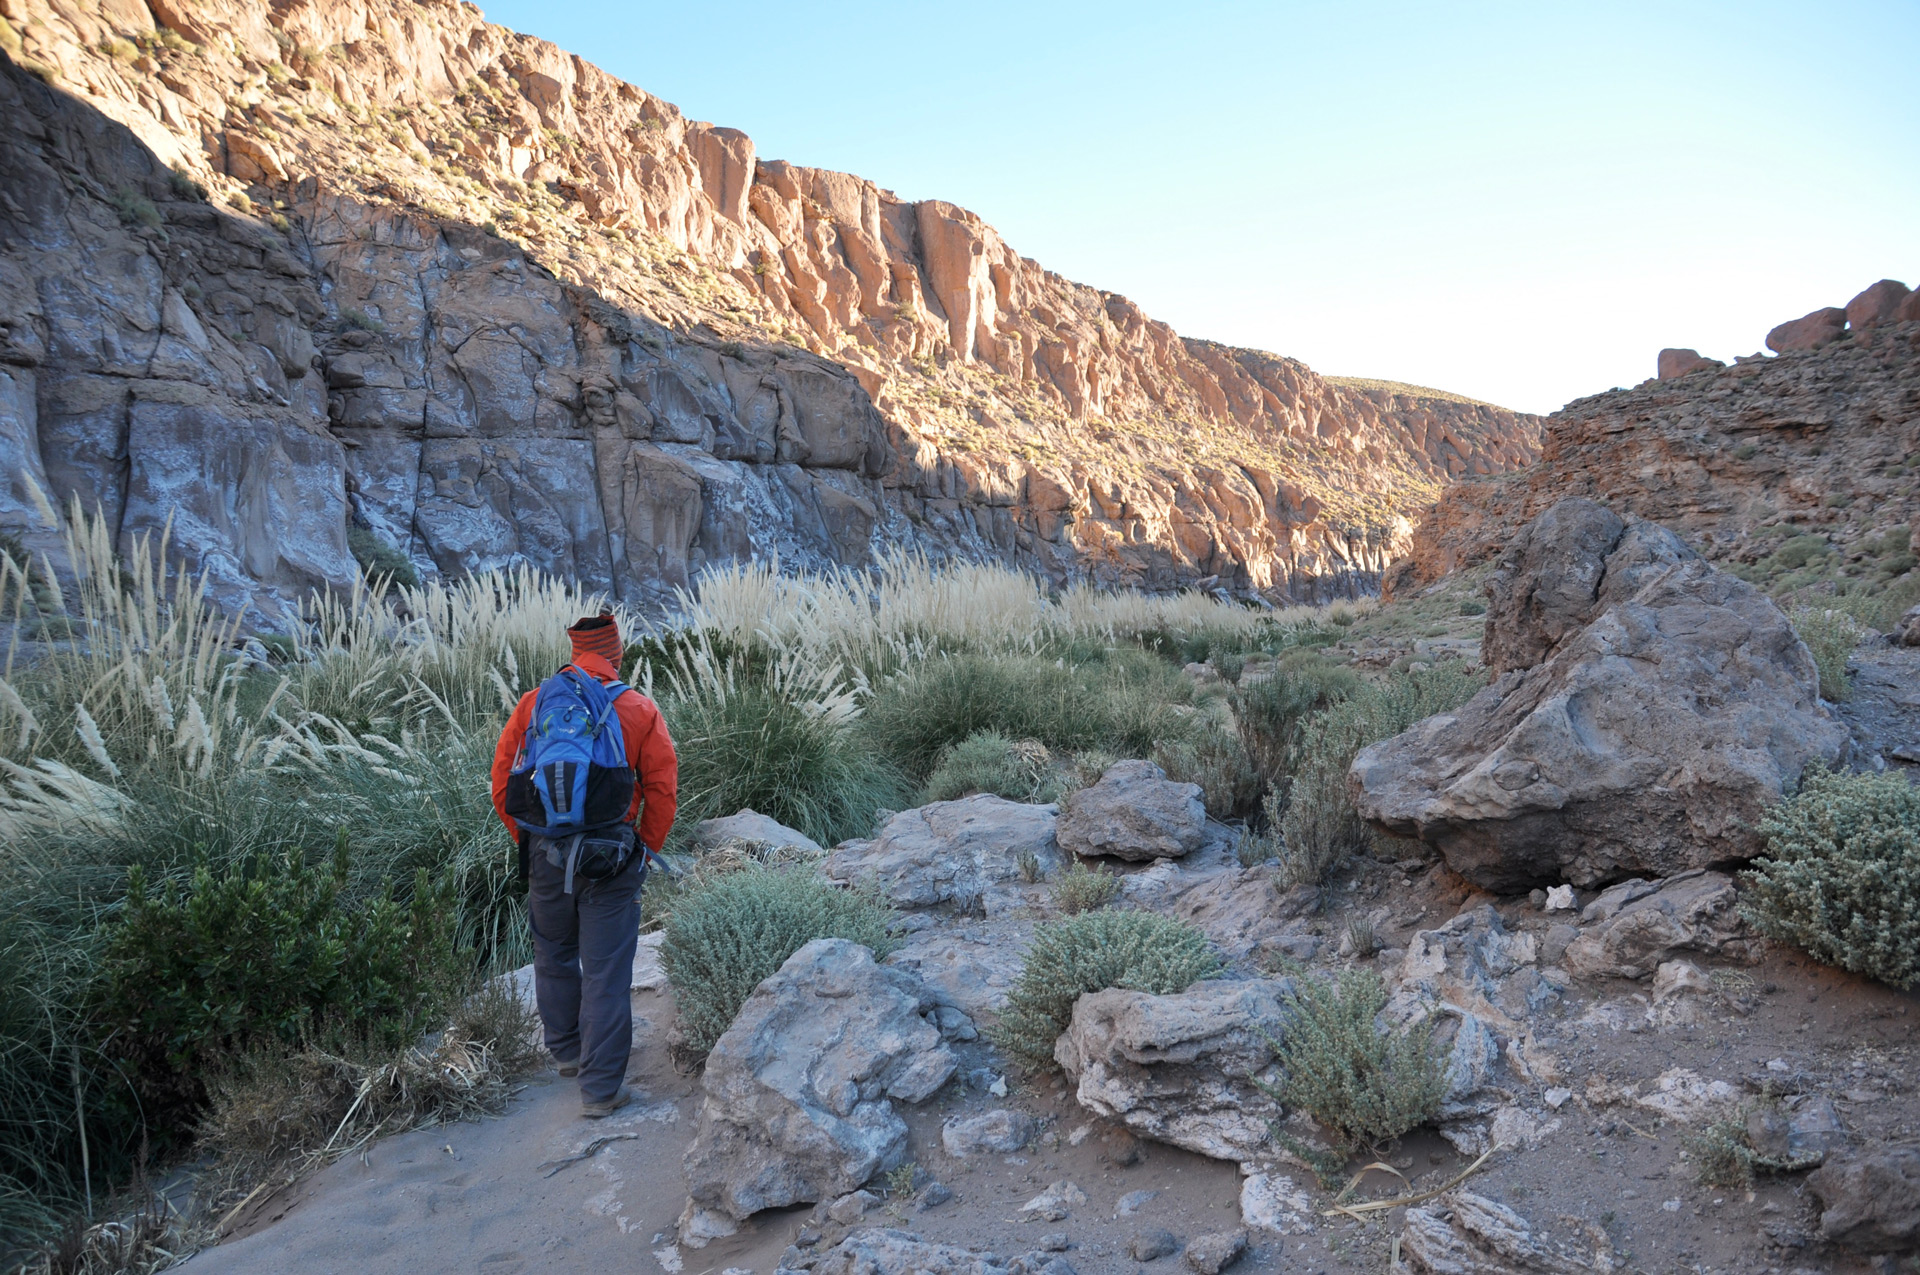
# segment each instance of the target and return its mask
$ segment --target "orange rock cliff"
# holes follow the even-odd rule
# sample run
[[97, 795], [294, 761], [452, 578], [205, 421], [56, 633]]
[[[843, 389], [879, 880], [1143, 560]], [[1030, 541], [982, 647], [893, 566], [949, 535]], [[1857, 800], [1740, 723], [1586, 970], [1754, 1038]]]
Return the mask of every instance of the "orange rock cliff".
[[641, 602], [659, 599], [710, 564], [776, 553], [790, 566], [860, 565], [893, 548], [1014, 562], [1051, 580], [1209, 587], [1285, 601], [1367, 592], [1448, 480], [1524, 467], [1537, 453], [1538, 419], [1434, 390], [1323, 378], [1294, 359], [1182, 337], [1123, 297], [1066, 280], [1018, 254], [976, 215], [942, 200], [907, 202], [862, 177], [761, 159], [746, 133], [684, 119], [676, 108], [548, 43], [488, 24], [471, 4], [401, 0], [0, 0], [0, 111], [0, 530], [38, 549], [56, 546], [42, 497], [104, 510], [123, 539], [162, 528], [223, 600], [273, 611], [308, 588], [350, 579], [354, 553], [402, 553], [420, 569], [451, 574], [525, 562]]

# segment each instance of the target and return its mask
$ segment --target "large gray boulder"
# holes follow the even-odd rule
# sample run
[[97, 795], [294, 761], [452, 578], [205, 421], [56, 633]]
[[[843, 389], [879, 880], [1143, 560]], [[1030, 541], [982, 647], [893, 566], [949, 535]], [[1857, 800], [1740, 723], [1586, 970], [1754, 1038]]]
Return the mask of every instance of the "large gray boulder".
[[1593, 501], [1569, 498], [1524, 528], [1488, 585], [1489, 609], [1483, 652], [1497, 679], [1460, 708], [1360, 751], [1348, 775], [1362, 817], [1390, 833], [1436, 844], [1452, 868], [1485, 889], [1513, 891], [1568, 882], [1587, 887], [1633, 874], [1664, 876], [1752, 856], [1760, 849], [1755, 823], [1813, 760], [1834, 761], [1846, 749], [1847, 731], [1820, 703], [1813, 658], [1776, 605], [1752, 586], [1713, 567], [1658, 524], [1621, 519]]
[[1097, 783], [1066, 798], [1056, 830], [1061, 848], [1081, 856], [1109, 856], [1134, 861], [1184, 857], [1206, 843], [1206, 813], [1199, 785], [1169, 781], [1158, 765], [1136, 759], [1111, 766]]
[[918, 909], [950, 904], [966, 909], [1001, 910], [1016, 902], [1023, 857], [1030, 856], [1039, 868], [1049, 872], [1065, 863], [1055, 837], [1057, 807], [1015, 803], [989, 793], [954, 801], [938, 802], [892, 816], [875, 839], [847, 841], [833, 851], [824, 869], [830, 878], [850, 884], [873, 883], [895, 907]]
[[1071, 1023], [1056, 1043], [1055, 1057], [1064, 1070], [1081, 1107], [1121, 1123], [1139, 1135], [1243, 1166], [1257, 1164], [1268, 1154], [1268, 1122], [1285, 1114], [1260, 1086], [1278, 1084], [1275, 1043], [1284, 1037], [1287, 1022], [1288, 980], [1205, 981], [1180, 994], [1158, 995], [1116, 988], [1081, 996], [1076, 1003]]
[[891, 1103], [918, 1103], [932, 1096], [950, 1077], [957, 1062], [928, 1016], [939, 1008], [918, 980], [905, 971], [875, 964], [869, 949], [844, 939], [820, 939], [801, 948], [755, 991], [707, 1058], [694, 1140], [683, 1157], [691, 1196], [681, 1223], [681, 1240], [697, 1246], [760, 1210], [834, 1198], [899, 1165], [906, 1151], [908, 1130]]
[[730, 843], [744, 842], [771, 851], [797, 852], [809, 856], [824, 855], [825, 849], [804, 834], [750, 808], [744, 808], [733, 815], [700, 821], [694, 833], [693, 845], [696, 850], [705, 851]]

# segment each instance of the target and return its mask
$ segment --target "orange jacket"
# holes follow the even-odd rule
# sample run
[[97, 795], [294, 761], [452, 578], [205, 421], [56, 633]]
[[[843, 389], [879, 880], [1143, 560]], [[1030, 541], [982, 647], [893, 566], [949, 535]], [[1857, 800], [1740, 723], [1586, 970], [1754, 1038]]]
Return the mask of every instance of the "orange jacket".
[[[630, 688], [614, 701], [621, 724], [628, 758], [637, 775], [634, 802], [627, 815], [630, 821], [638, 814], [637, 834], [641, 842], [656, 852], [661, 849], [673, 823], [677, 806], [677, 755], [663, 718], [654, 702]], [[507, 779], [522, 748], [537, 696], [537, 689], [522, 695], [498, 741], [491, 771], [493, 805], [510, 835], [518, 842], [519, 828], [503, 808]], [[607, 660], [593, 654], [582, 654], [570, 666], [608, 683], [617, 679], [617, 672]]]

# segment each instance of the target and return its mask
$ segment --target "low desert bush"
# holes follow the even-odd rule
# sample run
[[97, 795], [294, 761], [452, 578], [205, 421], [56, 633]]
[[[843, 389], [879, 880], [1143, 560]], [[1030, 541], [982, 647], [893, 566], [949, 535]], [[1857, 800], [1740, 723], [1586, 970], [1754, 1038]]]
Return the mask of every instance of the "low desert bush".
[[1149, 756], [1174, 782], [1190, 782], [1200, 785], [1208, 815], [1220, 820], [1252, 812], [1259, 800], [1266, 780], [1249, 760], [1232, 714], [1224, 700], [1215, 698], [1199, 709], [1183, 724], [1184, 737], [1160, 740]]
[[104, 931], [98, 1012], [109, 1027], [117, 1054], [133, 1064], [148, 1116], [169, 1114], [172, 1104], [199, 1105], [199, 1081], [214, 1059], [251, 1048], [337, 1037], [361, 1039], [391, 1048], [408, 1042], [442, 1012], [464, 982], [470, 956], [454, 946], [449, 898], [419, 874], [410, 906], [395, 902], [384, 890], [357, 908], [344, 905], [341, 896], [348, 879], [349, 857], [344, 833], [331, 866], [313, 869], [292, 856], [217, 873], [202, 865], [185, 886], [177, 879], [150, 893], [141, 868], [132, 869], [123, 914]]
[[359, 526], [349, 526], [347, 538], [349, 550], [369, 578], [386, 577], [396, 584], [408, 588], [419, 588], [420, 580], [417, 569], [404, 552], [387, 543], [370, 530]]
[[1755, 1147], [1751, 1124], [1769, 1102], [1777, 1106], [1777, 1099], [1770, 1098], [1743, 1108], [1737, 1117], [1718, 1119], [1695, 1132], [1682, 1135], [1683, 1147], [1693, 1164], [1696, 1180], [1703, 1186], [1725, 1188], [1752, 1189], [1757, 1172], [1780, 1173], [1797, 1172], [1812, 1168], [1820, 1162], [1820, 1155], [1797, 1158], [1770, 1156]]
[[1819, 672], [1820, 695], [1831, 701], [1840, 702], [1850, 698], [1851, 690], [1847, 670], [1848, 659], [1867, 631], [1860, 621], [1845, 610], [1797, 607], [1789, 614], [1795, 631], [1811, 652]]
[[1906, 989], [1920, 983], [1920, 792], [1900, 772], [1855, 775], [1808, 769], [1796, 794], [1769, 811], [1758, 826], [1767, 846], [1748, 876], [1743, 913], [1763, 934], [1801, 947], [1818, 960]]
[[1051, 887], [1052, 900], [1065, 914], [1076, 915], [1104, 908], [1118, 896], [1122, 882], [1117, 874], [1087, 864], [1075, 855], [1066, 868], [1054, 876]]
[[1081, 995], [1111, 987], [1170, 995], [1219, 972], [1221, 966], [1202, 932], [1190, 924], [1154, 912], [1095, 910], [1037, 926], [1020, 975], [991, 1037], [1010, 1057], [1033, 1072], [1054, 1068], [1054, 1045], [1071, 1020], [1074, 1004]]
[[1403, 1030], [1382, 1030], [1376, 1021], [1388, 998], [1381, 978], [1371, 971], [1349, 970], [1330, 980], [1307, 974], [1294, 980], [1290, 1015], [1282, 1038], [1274, 1042], [1282, 1078], [1271, 1094], [1286, 1107], [1304, 1110], [1320, 1125], [1331, 1145], [1326, 1151], [1309, 1148], [1276, 1129], [1276, 1137], [1328, 1178], [1340, 1172], [1349, 1156], [1362, 1148], [1374, 1150], [1431, 1119], [1447, 1091], [1444, 1061], [1433, 1044], [1431, 1021]]
[[1357, 753], [1367, 745], [1400, 733], [1424, 718], [1456, 708], [1484, 685], [1484, 674], [1443, 663], [1433, 668], [1392, 675], [1383, 681], [1362, 683], [1336, 704], [1315, 714], [1300, 726], [1293, 751], [1293, 775], [1279, 829], [1284, 843], [1280, 856], [1290, 880], [1298, 884], [1318, 883], [1346, 856], [1366, 849], [1371, 837], [1348, 796], [1347, 771]]
[[1298, 728], [1303, 721], [1359, 688], [1361, 679], [1351, 668], [1326, 661], [1315, 650], [1305, 650], [1277, 660], [1270, 676], [1236, 688], [1231, 699], [1244, 751], [1253, 766], [1271, 783], [1282, 784], [1289, 769]]
[[1013, 801], [1031, 802], [1052, 800], [1051, 755], [1045, 745], [1033, 740], [1013, 741], [994, 730], [976, 732], [946, 751], [928, 779], [925, 790], [926, 801], [946, 801], [977, 793], [990, 793]]
[[674, 989], [687, 1050], [703, 1057], [726, 1031], [753, 990], [806, 943], [825, 937], [849, 939], [870, 948], [882, 960], [897, 946], [888, 934], [889, 908], [868, 893], [836, 887], [804, 867], [733, 872], [687, 890], [676, 899], [666, 922], [661, 962]]

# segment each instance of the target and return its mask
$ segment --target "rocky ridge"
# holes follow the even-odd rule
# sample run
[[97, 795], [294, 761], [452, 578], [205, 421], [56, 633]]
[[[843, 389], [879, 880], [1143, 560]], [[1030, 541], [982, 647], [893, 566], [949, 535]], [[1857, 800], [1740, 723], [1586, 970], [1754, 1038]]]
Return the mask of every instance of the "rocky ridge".
[[1389, 596], [1409, 596], [1452, 572], [1492, 561], [1522, 527], [1562, 498], [1580, 496], [1669, 526], [1703, 556], [1772, 589], [1879, 588], [1904, 576], [1911, 591], [1914, 545], [1920, 545], [1920, 331], [1920, 302], [1895, 281], [1882, 280], [1851, 302], [1778, 327], [1768, 337], [1780, 354], [1743, 356], [1730, 367], [1687, 350], [1663, 350], [1656, 379], [1576, 400], [1546, 419], [1539, 463], [1521, 472], [1455, 484], [1422, 518], [1405, 557], [1394, 564], [1383, 585]]
[[1180, 337], [1122, 297], [1070, 282], [1021, 257], [973, 213], [943, 201], [905, 202], [866, 179], [759, 158], [746, 134], [707, 124], [551, 45], [487, 24], [470, 4], [386, 1], [4, 0], [0, 228], [0, 529], [38, 550], [55, 548], [43, 499], [100, 507], [123, 538], [173, 523], [173, 545], [225, 601], [290, 599], [381, 550], [443, 574], [527, 563], [638, 601], [658, 598], [708, 564], [776, 551], [793, 566], [860, 565], [892, 545], [1017, 562], [1056, 581], [1212, 586], [1298, 599], [1365, 591], [1401, 545], [1409, 513], [1453, 478], [1513, 470], [1535, 454], [1534, 418], [1390, 384], [1335, 385], [1294, 360]]

